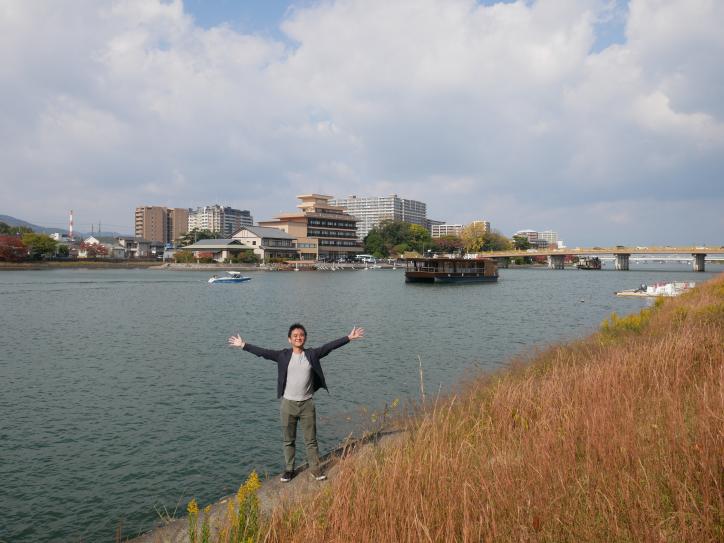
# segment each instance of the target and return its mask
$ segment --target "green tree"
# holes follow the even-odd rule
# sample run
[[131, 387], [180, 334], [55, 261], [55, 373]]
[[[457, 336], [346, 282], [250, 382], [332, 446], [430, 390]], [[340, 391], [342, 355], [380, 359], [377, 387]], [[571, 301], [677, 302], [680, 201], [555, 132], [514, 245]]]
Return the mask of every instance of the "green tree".
[[23, 234], [22, 239], [23, 243], [28, 247], [31, 260], [32, 259], [38, 259], [44, 257], [49, 257], [54, 255], [56, 250], [57, 242], [49, 236], [45, 234], [37, 234], [32, 232]]
[[215, 239], [220, 237], [220, 234], [218, 232], [214, 232], [207, 229], [200, 230], [198, 229], [193, 229], [180, 237], [179, 239], [175, 240], [178, 245], [183, 246], [191, 245], [200, 240], [207, 239]]
[[513, 245], [516, 250], [527, 250], [531, 248], [531, 244], [529, 240], [526, 236], [519, 235], [513, 236], [512, 241]]
[[238, 254], [231, 256], [230, 261], [232, 263], [247, 263], [254, 264], [259, 263], [260, 259], [252, 250], [242, 250]]
[[364, 238], [363, 243], [364, 252], [379, 258], [385, 257], [389, 254], [385, 245], [382, 233], [379, 228], [374, 226]]
[[409, 224], [408, 229], [406, 242], [412, 249], [422, 253], [427, 249], [432, 249], [432, 241], [431, 236], [427, 228], [417, 224]]
[[482, 249], [484, 251], [503, 251], [511, 249], [512, 244], [510, 240], [499, 232], [494, 230], [485, 234]]
[[174, 258], [177, 263], [191, 263], [195, 262], [194, 254], [190, 251], [184, 250], [179, 251], [175, 251]]
[[433, 246], [429, 232], [422, 226], [401, 221], [386, 220], [382, 222], [368, 233], [363, 242], [365, 251], [377, 257], [387, 257], [391, 254], [401, 254], [406, 250], [415, 250], [420, 252]]

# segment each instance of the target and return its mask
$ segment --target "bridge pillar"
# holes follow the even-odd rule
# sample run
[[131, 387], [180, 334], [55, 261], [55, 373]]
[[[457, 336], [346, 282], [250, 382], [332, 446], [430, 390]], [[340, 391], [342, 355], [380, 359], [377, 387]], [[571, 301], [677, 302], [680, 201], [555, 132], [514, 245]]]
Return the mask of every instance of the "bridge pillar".
[[698, 272], [705, 272], [705, 260], [706, 254], [692, 254], [693, 260], [693, 271]]
[[500, 268], [506, 269], [509, 268], [510, 261], [510, 257], [499, 257], [496, 259], [497, 265]]
[[565, 255], [548, 255], [548, 269], [564, 269]]
[[630, 254], [624, 253], [620, 253], [618, 254], [614, 254], [615, 260], [615, 269], [618, 271], [629, 271], [629, 260]]

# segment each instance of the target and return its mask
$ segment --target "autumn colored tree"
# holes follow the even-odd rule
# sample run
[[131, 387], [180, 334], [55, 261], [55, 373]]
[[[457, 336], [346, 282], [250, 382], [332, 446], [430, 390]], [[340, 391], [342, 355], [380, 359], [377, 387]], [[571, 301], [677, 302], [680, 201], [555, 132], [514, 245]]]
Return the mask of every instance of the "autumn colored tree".
[[433, 240], [433, 246], [435, 251], [445, 253], [451, 253], [459, 251], [464, 248], [464, 244], [460, 237], [452, 235], [447, 235]]
[[27, 256], [28, 252], [27, 246], [23, 243], [22, 239], [16, 236], [6, 235], [0, 235], [0, 261], [6, 261], [17, 262], [22, 260]]
[[473, 223], [463, 228], [459, 237], [462, 239], [465, 250], [470, 253], [475, 253], [483, 251], [497, 251], [510, 249], [511, 243], [509, 239], [497, 231], [487, 231], [482, 223]]
[[106, 246], [102, 244], [95, 244], [82, 242], [79, 247], [81, 250], [85, 250], [88, 258], [104, 257], [108, 255], [108, 250]]

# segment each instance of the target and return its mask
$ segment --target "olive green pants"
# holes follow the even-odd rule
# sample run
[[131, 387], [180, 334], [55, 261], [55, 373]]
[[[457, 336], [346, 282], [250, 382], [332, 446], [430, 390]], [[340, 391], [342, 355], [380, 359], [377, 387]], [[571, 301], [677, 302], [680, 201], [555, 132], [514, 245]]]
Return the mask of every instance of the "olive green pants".
[[280, 413], [285, 464], [285, 471], [293, 471], [295, 464], [295, 447], [297, 427], [297, 423], [301, 422], [306, 450], [308, 464], [311, 469], [316, 469], [319, 464], [319, 456], [316, 432], [316, 409], [312, 398], [302, 401], [295, 401], [282, 398], [280, 405]]

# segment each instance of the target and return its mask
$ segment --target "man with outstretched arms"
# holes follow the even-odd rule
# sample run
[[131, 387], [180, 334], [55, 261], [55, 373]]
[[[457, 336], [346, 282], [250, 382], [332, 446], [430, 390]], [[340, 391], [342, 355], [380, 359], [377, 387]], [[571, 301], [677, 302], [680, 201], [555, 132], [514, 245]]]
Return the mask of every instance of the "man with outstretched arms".
[[276, 362], [278, 369], [277, 395], [280, 400], [280, 412], [285, 463], [285, 468], [281, 478], [281, 482], [288, 482], [294, 477], [295, 449], [297, 423], [301, 421], [308, 461], [312, 475], [317, 480], [326, 480], [326, 475], [321, 471], [316, 433], [316, 412], [312, 394], [320, 388], [327, 388], [320, 360], [334, 350], [350, 342], [364, 337], [364, 329], [355, 326], [349, 334], [316, 348], [305, 348], [307, 334], [303, 325], [296, 323], [289, 326], [288, 339], [292, 349], [274, 350], [262, 348], [246, 342], [238, 335], [229, 337], [228, 342], [230, 346], [241, 348], [253, 354]]

